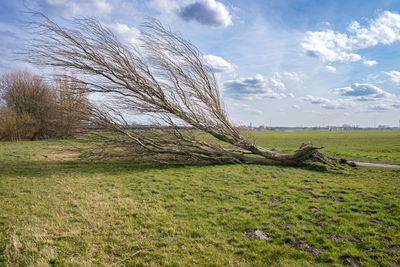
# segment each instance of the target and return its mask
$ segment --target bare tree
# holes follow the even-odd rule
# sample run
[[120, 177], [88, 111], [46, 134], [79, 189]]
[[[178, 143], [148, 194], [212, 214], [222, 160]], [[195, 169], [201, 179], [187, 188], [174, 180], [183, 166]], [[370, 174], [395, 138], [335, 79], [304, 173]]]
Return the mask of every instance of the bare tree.
[[55, 110], [57, 116], [57, 120], [55, 124], [56, 129], [55, 132], [57, 138], [68, 138], [75, 137], [84, 131], [86, 122], [90, 112], [88, 109], [88, 100], [84, 88], [80, 87], [85, 85], [78, 81], [73, 73], [70, 74], [54, 74], [54, 90], [56, 94], [56, 99], [57, 110]]
[[[181, 159], [189, 159], [217, 163], [242, 163], [277, 164], [299, 166], [309, 161], [315, 161], [332, 165], [332, 160], [319, 153], [317, 147], [303, 146], [294, 154], [282, 154], [257, 146], [252, 136], [243, 135], [229, 120], [220, 96], [215, 76], [205, 62], [197, 48], [179, 35], [165, 28], [159, 21], [151, 19], [140, 25], [140, 38], [136, 46], [121, 42], [111, 31], [96, 20], [91, 18], [73, 19], [71, 28], [61, 27], [43, 14], [36, 13], [36, 18], [31, 24], [34, 33], [30, 48], [26, 54], [28, 62], [47, 67], [54, 67], [72, 71], [85, 79], [79, 81], [85, 86], [79, 86], [89, 93], [98, 93], [108, 97], [106, 103], [91, 106], [92, 123], [106, 131], [96, 134], [104, 147], [110, 145], [126, 156], [143, 156], [150, 155], [154, 159], [164, 155]], [[124, 116], [127, 112], [152, 116], [154, 123], [145, 130], [132, 127]], [[187, 126], [194, 130], [182, 129]], [[208, 134], [202, 136], [199, 131]]]

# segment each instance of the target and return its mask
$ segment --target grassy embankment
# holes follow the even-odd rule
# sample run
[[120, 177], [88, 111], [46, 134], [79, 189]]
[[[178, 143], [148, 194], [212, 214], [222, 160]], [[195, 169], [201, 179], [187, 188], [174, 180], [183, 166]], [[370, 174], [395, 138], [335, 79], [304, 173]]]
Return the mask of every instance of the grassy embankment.
[[[0, 143], [0, 266], [27, 265], [37, 266], [56, 265], [140, 265], [217, 266], [223, 265], [244, 266], [270, 265], [311, 266], [318, 264], [333, 266], [348, 263], [374, 266], [392, 264], [400, 265], [400, 170], [369, 168], [341, 173], [324, 173], [301, 169], [272, 166], [239, 165], [215, 166], [158, 166], [154, 164], [103, 161], [91, 162], [81, 161], [76, 153], [63, 151], [69, 141], [44, 141], [37, 142]], [[326, 154], [357, 160], [400, 164], [400, 132], [385, 132], [255, 133], [260, 145], [278, 150], [293, 151], [304, 141], [323, 146]], [[270, 238], [266, 241], [246, 238], [244, 233], [258, 229]]]

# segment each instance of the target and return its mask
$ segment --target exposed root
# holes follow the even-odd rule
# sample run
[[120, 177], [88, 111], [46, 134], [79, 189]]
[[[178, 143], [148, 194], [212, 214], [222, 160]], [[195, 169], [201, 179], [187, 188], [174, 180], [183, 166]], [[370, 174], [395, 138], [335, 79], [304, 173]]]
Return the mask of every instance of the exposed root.
[[310, 144], [305, 144], [303, 143], [300, 147], [298, 151], [293, 155], [295, 162], [296, 160], [299, 166], [303, 165], [310, 166], [310, 164], [314, 166], [318, 165], [324, 169], [344, 169], [344, 166], [356, 167], [356, 165], [352, 162], [342, 158], [338, 159], [331, 157], [329, 157], [320, 152], [319, 150], [325, 147], [315, 147]]

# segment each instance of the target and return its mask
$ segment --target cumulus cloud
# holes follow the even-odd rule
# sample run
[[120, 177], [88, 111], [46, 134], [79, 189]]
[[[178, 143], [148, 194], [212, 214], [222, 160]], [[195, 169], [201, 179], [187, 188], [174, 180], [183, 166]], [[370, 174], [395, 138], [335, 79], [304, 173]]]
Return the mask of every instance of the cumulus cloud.
[[400, 97], [389, 93], [376, 86], [369, 84], [362, 84], [356, 83], [351, 86], [334, 89], [331, 91], [342, 98], [328, 98], [312, 96], [301, 97], [300, 100], [316, 105], [318, 105], [327, 110], [350, 109], [350, 108], [354, 111], [373, 111], [396, 110], [396, 106], [400, 107]]
[[363, 63], [364, 64], [368, 66], [373, 66], [379, 63], [375, 60], [364, 60]]
[[226, 96], [237, 99], [247, 99], [247, 100], [263, 98], [272, 98], [276, 99], [288, 96], [283, 93], [278, 93], [273, 90], [273, 87], [276, 86], [271, 80], [266, 78], [260, 74], [256, 74], [254, 77], [244, 78], [234, 80], [230, 80], [224, 83], [225, 92], [224, 92]]
[[351, 48], [350, 38], [345, 34], [337, 33], [332, 30], [328, 30], [323, 32], [312, 32], [310, 31], [306, 32], [306, 36], [305, 40], [301, 45], [305, 51], [306, 55], [314, 57], [319, 57], [326, 61], [332, 62], [337, 61], [341, 61], [345, 62], [352, 61], [357, 61], [361, 59], [360, 55], [350, 52]]
[[378, 104], [376, 105], [370, 105], [366, 108], [370, 111], [384, 111], [391, 110], [391, 107], [389, 105], [385, 104]]
[[311, 96], [310, 95], [305, 97], [301, 97], [300, 100], [311, 103], [312, 104], [319, 105], [323, 108], [328, 110], [332, 110], [345, 109], [354, 106], [354, 102], [350, 100], [338, 99], [327, 99], [327, 98]]
[[282, 75], [284, 78], [295, 81], [300, 81], [300, 77], [298, 73], [294, 72], [284, 72]]
[[187, 21], [195, 21], [201, 24], [209, 26], [220, 27], [224, 27], [228, 26], [232, 24], [232, 17], [227, 8], [221, 3], [215, 0], [197, 0], [187, 5], [183, 6], [179, 9], [177, 14], [183, 19]]
[[330, 65], [326, 65], [328, 66], [325, 66], [325, 68], [328, 72], [332, 72], [332, 73], [336, 72], [336, 67]]
[[285, 84], [281, 81], [281, 77], [280, 76], [278, 73], [275, 73], [274, 76], [269, 79], [269, 83], [271, 88], [277, 90], [283, 91], [287, 89], [286, 88]]
[[112, 31], [120, 38], [123, 40], [132, 44], [136, 44], [140, 43], [139, 36], [140, 38], [140, 30], [134, 27], [129, 27], [128, 25], [119, 23], [116, 23], [112, 24], [107, 24], [106, 26]]
[[[389, 45], [400, 39], [400, 15], [389, 11], [384, 11], [380, 16], [375, 19], [370, 21], [369, 25], [363, 27], [356, 21], [350, 24], [347, 30], [347, 33], [342, 33], [331, 30], [321, 31], [319, 32], [307, 31], [305, 39], [301, 45], [307, 55], [321, 58], [325, 61], [332, 62], [338, 61], [349, 62], [361, 60], [362, 58], [359, 54], [355, 53], [358, 50], [375, 46], [379, 44]], [[371, 60], [366, 60], [363, 64], [373, 65], [378, 62]]]
[[378, 98], [388, 98], [392, 95], [391, 94], [384, 91], [378, 87], [371, 84], [362, 84], [356, 83], [349, 87], [339, 88], [332, 90], [336, 93], [340, 94], [341, 96], [358, 97], [359, 97], [358, 101], [365, 101], [372, 100]]
[[58, 10], [66, 15], [70, 15], [74, 16], [81, 15], [90, 15], [107, 14], [111, 12], [112, 6], [105, 0], [88, 0], [84, 1], [76, 0], [44, 0], [45, 4]]
[[330, 102], [330, 100], [325, 98], [312, 96], [308, 95], [309, 96], [299, 98], [304, 101], [309, 102], [312, 104], [325, 104]]
[[[283, 91], [287, 90], [287, 86], [286, 86], [285, 82], [289, 82], [290, 84], [290, 81], [299, 82], [301, 81], [300, 76], [298, 73], [294, 72], [285, 72], [281, 73], [275, 72], [273, 76], [269, 78], [269, 86], [274, 90], [278, 90]], [[291, 93], [286, 96], [294, 96]]]
[[394, 70], [390, 72], [385, 72], [385, 74], [387, 74], [390, 78], [390, 79], [393, 83], [400, 84], [400, 71], [394, 71]]
[[209, 54], [210, 55], [205, 55], [203, 58], [207, 65], [211, 70], [212, 72], [217, 73], [226, 73], [231, 72], [235, 70], [235, 66], [222, 58], [221, 57]]

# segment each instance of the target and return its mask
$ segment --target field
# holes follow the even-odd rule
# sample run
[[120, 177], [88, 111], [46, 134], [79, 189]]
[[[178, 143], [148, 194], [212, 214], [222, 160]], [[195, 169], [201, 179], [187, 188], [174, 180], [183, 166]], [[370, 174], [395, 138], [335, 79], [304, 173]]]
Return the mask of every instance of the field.
[[[400, 266], [400, 169], [364, 168], [339, 172], [320, 172], [307, 169], [272, 166], [242, 165], [208, 166], [162, 166], [152, 163], [117, 161], [89, 161], [81, 159], [77, 153], [68, 149], [73, 141], [42, 141], [32, 142], [0, 143], [0, 266], [80, 266], [84, 265], [117, 266], [227, 266], [340, 266], [344, 264], [356, 266]], [[317, 146], [324, 146], [328, 155], [362, 161], [400, 164], [400, 131], [395, 131], [348, 132], [254, 133], [259, 145], [280, 151], [295, 151], [301, 143], [310, 141]], [[250, 235], [257, 230], [263, 234], [263, 241]]]

